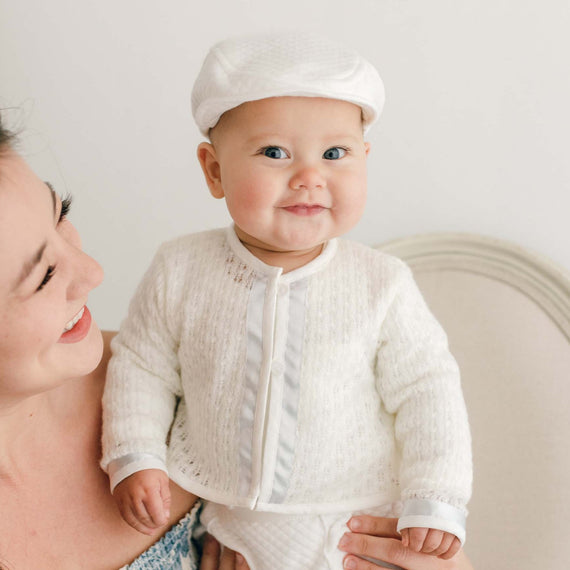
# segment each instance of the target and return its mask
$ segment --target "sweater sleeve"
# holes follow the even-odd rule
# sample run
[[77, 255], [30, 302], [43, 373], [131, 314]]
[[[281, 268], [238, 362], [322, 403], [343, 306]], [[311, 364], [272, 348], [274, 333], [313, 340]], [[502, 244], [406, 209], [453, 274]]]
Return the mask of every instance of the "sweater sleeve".
[[149, 468], [158, 468], [166, 471], [166, 442], [178, 399], [181, 395], [180, 370], [177, 354], [178, 344], [176, 336], [173, 332], [173, 312], [168, 309], [174, 304], [172, 286], [168, 276], [162, 249], [157, 254], [142, 280], [131, 302], [126, 320], [122, 324], [119, 333], [112, 342], [113, 355], [109, 364], [103, 400], [103, 455], [101, 466], [111, 477], [112, 489], [121, 480], [138, 470]]
[[471, 494], [472, 476], [471, 441], [466, 409], [461, 389], [458, 367], [448, 348], [447, 336], [430, 312], [407, 266], [400, 264], [396, 273], [389, 306], [382, 327], [377, 362], [378, 389], [386, 409], [395, 416], [395, 435], [401, 454], [400, 479], [404, 509], [398, 528], [419, 527], [435, 528], [454, 534], [464, 543], [466, 506]]

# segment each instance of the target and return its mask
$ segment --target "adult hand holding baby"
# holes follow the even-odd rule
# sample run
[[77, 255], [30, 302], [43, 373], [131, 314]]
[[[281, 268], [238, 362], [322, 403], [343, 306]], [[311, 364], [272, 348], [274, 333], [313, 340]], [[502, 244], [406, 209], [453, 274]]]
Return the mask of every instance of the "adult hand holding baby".
[[456, 556], [446, 560], [440, 557], [416, 551], [404, 545], [397, 530], [397, 519], [371, 516], [356, 516], [349, 519], [348, 526], [351, 532], [347, 532], [340, 541], [339, 548], [348, 554], [344, 560], [344, 568], [352, 570], [376, 570], [380, 566], [368, 559], [380, 560], [404, 570], [474, 570], [462, 549]]
[[243, 556], [228, 548], [222, 547], [218, 541], [211, 535], [207, 535], [204, 541], [200, 566], [200, 570], [251, 570]]

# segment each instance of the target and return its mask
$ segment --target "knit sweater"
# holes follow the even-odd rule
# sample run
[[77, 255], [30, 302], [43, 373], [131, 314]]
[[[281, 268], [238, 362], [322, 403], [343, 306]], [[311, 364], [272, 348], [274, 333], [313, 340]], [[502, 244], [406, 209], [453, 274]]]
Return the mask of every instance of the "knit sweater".
[[188, 491], [221, 504], [282, 513], [323, 513], [362, 509], [402, 499], [405, 513], [399, 525], [441, 528], [464, 538], [464, 515], [471, 488], [470, 436], [457, 365], [449, 351], [445, 334], [428, 309], [405, 263], [374, 249], [347, 240], [331, 239], [318, 257], [306, 265], [284, 275], [282, 268], [265, 265], [240, 243], [232, 227], [184, 236], [161, 246], [130, 304], [128, 316], [115, 340], [104, 399], [103, 468], [110, 472], [112, 486], [138, 469], [156, 467], [166, 470], [174, 481]]

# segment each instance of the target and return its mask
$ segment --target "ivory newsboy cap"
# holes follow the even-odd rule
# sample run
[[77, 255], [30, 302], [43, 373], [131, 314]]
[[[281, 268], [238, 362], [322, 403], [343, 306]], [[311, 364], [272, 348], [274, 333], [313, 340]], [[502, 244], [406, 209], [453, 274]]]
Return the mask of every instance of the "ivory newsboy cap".
[[211, 128], [215, 126], [223, 113], [246, 102], [272, 97], [291, 96], [323, 97], [347, 101], [361, 106], [365, 131], [376, 121], [382, 110], [385, 97], [383, 83], [375, 67], [355, 51], [316, 35], [308, 33], [286, 33], [277, 35], [253, 36], [225, 40], [213, 46], [207, 54], [192, 91], [192, 109], [195, 120], [202, 134], [207, 136]]

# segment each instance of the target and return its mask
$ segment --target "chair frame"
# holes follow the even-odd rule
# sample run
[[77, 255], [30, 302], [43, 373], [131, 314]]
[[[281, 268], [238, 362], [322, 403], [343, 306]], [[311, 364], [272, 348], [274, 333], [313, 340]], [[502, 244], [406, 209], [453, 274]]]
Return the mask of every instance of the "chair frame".
[[403, 259], [415, 271], [444, 270], [458, 270], [478, 274], [504, 282], [522, 292], [540, 306], [558, 326], [570, 342], [570, 273], [541, 255], [531, 252], [524, 248], [500, 239], [466, 233], [434, 233], [424, 234], [394, 240], [375, 247]]

